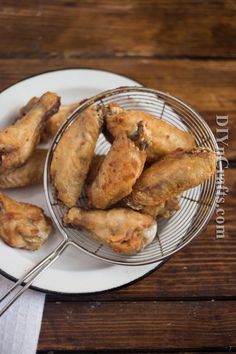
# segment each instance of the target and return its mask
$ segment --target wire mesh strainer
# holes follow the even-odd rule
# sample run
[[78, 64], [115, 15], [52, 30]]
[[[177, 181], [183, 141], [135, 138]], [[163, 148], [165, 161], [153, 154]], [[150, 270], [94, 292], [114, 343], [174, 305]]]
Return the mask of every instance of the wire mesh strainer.
[[[55, 192], [50, 177], [50, 166], [53, 154], [56, 147], [66, 129], [75, 121], [80, 113], [91, 105], [107, 104], [113, 101], [129, 111], [130, 109], [144, 111], [165, 120], [169, 123], [186, 131], [191, 131], [195, 138], [197, 145], [210, 148], [216, 152], [218, 147], [214, 137], [210, 129], [203, 119], [191, 108], [179, 100], [167, 94], [150, 89], [139, 87], [122, 87], [98, 95], [87, 101], [74, 112], [63, 127], [61, 128], [53, 142], [47, 160], [47, 169], [45, 177], [45, 191], [51, 214], [55, 222], [64, 236], [75, 242], [84, 251], [91, 255], [106, 261], [118, 264], [129, 265], [141, 265], [148, 264], [159, 261], [170, 256], [182, 248], [201, 232], [206, 225], [215, 207], [216, 191], [215, 177], [213, 177], [196, 188], [189, 190], [182, 194], [180, 200], [181, 208], [167, 221], [158, 221], [158, 234], [152, 244], [136, 255], [128, 256], [114, 253], [111, 249], [90, 238], [85, 232], [72, 227], [65, 227], [62, 222], [63, 216], [66, 210], [55, 198]], [[110, 148], [110, 144], [106, 140], [101, 133], [96, 146], [96, 154], [106, 154]], [[86, 196], [84, 192], [78, 203], [78, 206], [86, 206]]]
[[[31, 285], [34, 280], [58, 258], [68, 245], [73, 245], [90, 255], [111, 263], [126, 265], [144, 265], [160, 261], [169, 257], [181, 249], [202, 232], [206, 226], [215, 208], [217, 196], [221, 187], [216, 182], [216, 175], [209, 179], [197, 187], [182, 193], [180, 200], [181, 208], [168, 220], [158, 220], [158, 231], [157, 236], [151, 245], [136, 255], [128, 256], [115, 253], [107, 247], [92, 239], [84, 232], [72, 227], [65, 227], [62, 221], [66, 208], [56, 200], [54, 188], [50, 176], [50, 167], [53, 153], [65, 130], [76, 120], [80, 113], [92, 105], [107, 104], [113, 101], [128, 110], [140, 110], [151, 114], [185, 131], [190, 131], [194, 136], [197, 146], [207, 147], [218, 153], [218, 146], [213, 134], [203, 118], [190, 107], [180, 100], [168, 94], [154, 90], [141, 87], [123, 87], [107, 91], [87, 100], [75, 110], [58, 132], [49, 150], [45, 166], [44, 183], [45, 193], [50, 213], [62, 236], [62, 242], [56, 249], [16, 283], [0, 300], [4, 299], [17, 287], [25, 282], [25, 285], [0, 312], [1, 316], [11, 304]], [[106, 154], [109, 149], [110, 145], [101, 133], [96, 146], [96, 154]], [[77, 206], [86, 206], [86, 195], [83, 191]], [[218, 174], [223, 170], [219, 161], [218, 166]]]

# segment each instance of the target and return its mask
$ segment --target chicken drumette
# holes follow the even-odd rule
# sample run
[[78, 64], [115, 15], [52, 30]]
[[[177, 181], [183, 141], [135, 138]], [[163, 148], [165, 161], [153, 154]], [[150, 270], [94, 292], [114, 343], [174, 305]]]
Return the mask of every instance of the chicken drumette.
[[156, 235], [157, 229], [157, 223], [151, 216], [139, 213], [130, 209], [120, 208], [108, 210], [84, 210], [80, 208], [71, 208], [64, 218], [64, 222], [67, 224], [71, 224], [87, 230], [92, 237], [101, 242], [111, 247], [114, 252], [128, 254], [134, 254], [140, 251], [145, 247], [152, 242]]
[[52, 224], [50, 219], [44, 213], [42, 209], [38, 207], [33, 205], [15, 201], [4, 194], [0, 192], [0, 237], [4, 241], [9, 245], [16, 248], [23, 248], [31, 250], [37, 250], [47, 239], [52, 229]]
[[32, 154], [40, 139], [43, 129], [48, 118], [58, 111], [60, 103], [59, 97], [54, 93], [48, 92], [41, 96], [38, 102], [34, 104], [29, 112], [15, 123], [15, 124], [1, 130], [0, 133], [0, 173], [16, 169], [24, 164]]

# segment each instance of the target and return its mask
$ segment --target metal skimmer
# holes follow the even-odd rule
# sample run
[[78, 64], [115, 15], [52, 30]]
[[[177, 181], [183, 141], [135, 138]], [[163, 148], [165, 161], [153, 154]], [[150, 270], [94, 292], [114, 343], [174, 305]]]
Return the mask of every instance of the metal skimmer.
[[[181, 208], [168, 220], [158, 219], [158, 233], [151, 245], [136, 255], [128, 256], [114, 253], [107, 247], [92, 239], [84, 232], [75, 228], [65, 226], [62, 221], [66, 208], [56, 200], [54, 188], [50, 176], [50, 167], [53, 153], [65, 130], [78, 118], [79, 114], [91, 105], [107, 104], [113, 101], [128, 110], [138, 110], [147, 112], [185, 131], [190, 131], [194, 135], [197, 146], [207, 147], [218, 153], [218, 145], [209, 127], [200, 115], [182, 101], [168, 94], [154, 90], [141, 87], [122, 87], [96, 95], [86, 101], [75, 110], [58, 132], [50, 147], [45, 165], [44, 184], [45, 193], [50, 213], [62, 236], [62, 242], [50, 255], [43, 260], [13, 286], [0, 300], [4, 299], [19, 285], [25, 284], [11, 300], [4, 307], [0, 312], [0, 315], [31, 285], [33, 281], [59, 257], [68, 245], [72, 245], [92, 256], [111, 263], [129, 266], [151, 264], [166, 259], [181, 249], [203, 231], [214, 211], [221, 185], [216, 184], [216, 175], [199, 186], [182, 193], [180, 200]], [[110, 145], [101, 133], [96, 146], [96, 154], [106, 154], [109, 149]], [[84, 190], [77, 205], [82, 207], [86, 205], [86, 194]], [[217, 171], [219, 175], [222, 170], [221, 162], [218, 161]]]

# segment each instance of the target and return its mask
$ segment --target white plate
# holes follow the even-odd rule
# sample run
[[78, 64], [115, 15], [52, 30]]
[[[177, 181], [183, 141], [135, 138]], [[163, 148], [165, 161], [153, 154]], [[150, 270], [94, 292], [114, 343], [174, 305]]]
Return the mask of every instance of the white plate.
[[[103, 91], [121, 86], [127, 86], [140, 85], [139, 83], [123, 76], [104, 71], [85, 69], [66, 69], [42, 74], [21, 81], [3, 91], [0, 95], [0, 108], [1, 114], [0, 127], [4, 127], [13, 121], [20, 107], [24, 105], [31, 97], [40, 95], [46, 91], [53, 91], [58, 93], [61, 97], [63, 103], [75, 102], [85, 98], [90, 97]], [[112, 265], [95, 259], [83, 253], [77, 249], [70, 247], [65, 252], [58, 261], [54, 264], [33, 283], [35, 289], [50, 292], [57, 292], [70, 294], [79, 293], [90, 293], [104, 291], [112, 289], [126, 285], [142, 277], [156, 268], [163, 262], [142, 266], [124, 266]], [[6, 245], [0, 241], [0, 271], [6, 276], [12, 279], [17, 279], [52, 251], [61, 240], [59, 231], [55, 231], [51, 236], [47, 243], [38, 251], [34, 252], [14, 249]], [[49, 214], [46, 203], [43, 187], [37, 186], [6, 191], [8, 195], [20, 201], [29, 202], [41, 206]]]

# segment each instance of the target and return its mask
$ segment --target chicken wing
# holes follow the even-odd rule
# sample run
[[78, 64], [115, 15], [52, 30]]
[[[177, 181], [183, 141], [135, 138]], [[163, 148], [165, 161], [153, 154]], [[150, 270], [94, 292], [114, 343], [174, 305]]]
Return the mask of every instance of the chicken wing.
[[140, 251], [145, 247], [152, 242], [156, 235], [157, 229], [157, 223], [151, 216], [142, 214], [132, 210], [119, 208], [105, 211], [103, 210], [92, 210], [88, 211], [80, 208], [71, 208], [64, 218], [64, 222], [67, 224], [71, 224], [82, 228], [88, 231], [91, 236], [97, 240], [111, 247], [114, 252], [128, 254], [134, 254]]
[[[41, 141], [45, 141], [55, 136], [57, 132], [60, 127], [66, 120], [73, 111], [78, 107], [80, 103], [71, 103], [73, 104], [61, 105], [58, 112], [56, 113], [46, 122], [44, 130], [42, 134]], [[19, 118], [20, 118], [28, 113], [32, 108], [39, 100], [39, 98], [37, 97], [32, 97], [25, 106], [21, 108], [19, 114]]]
[[57, 196], [67, 207], [74, 207], [81, 193], [89, 168], [93, 155], [95, 147], [100, 131], [102, 120], [100, 109], [88, 108], [86, 111], [82, 112], [76, 120], [69, 127], [64, 133], [55, 150], [54, 153], [51, 166], [51, 175], [57, 192]]
[[0, 192], [0, 237], [6, 243], [11, 246], [17, 248], [23, 248], [31, 250], [36, 250], [47, 240], [50, 233], [52, 229], [52, 224], [50, 219], [44, 213], [42, 209], [38, 207], [33, 205], [15, 201], [4, 194]]
[[124, 132], [117, 136], [100, 167], [97, 175], [92, 184], [88, 188], [88, 197], [91, 205], [96, 208], [105, 209], [114, 204], [131, 193], [132, 188], [143, 169], [146, 159], [146, 150], [145, 152], [146, 145], [145, 140], [146, 136], [144, 127], [138, 128], [139, 133], [135, 134], [135, 142], [128, 138]]
[[128, 198], [128, 205], [135, 208], [140, 209], [144, 206], [153, 206], [158, 205], [170, 199], [175, 197], [184, 191], [197, 186], [210, 177], [215, 173], [216, 165], [216, 156], [214, 152], [205, 148], [196, 148], [189, 152], [185, 152], [180, 150], [166, 156], [152, 165], [144, 171], [135, 185], [131, 194]]
[[136, 128], [136, 124], [140, 121], [147, 123], [147, 127], [151, 132], [151, 137], [147, 151], [147, 161], [150, 162], [155, 161], [161, 157], [176, 150], [178, 148], [188, 151], [192, 149], [195, 145], [194, 138], [191, 133], [183, 131], [177, 128], [163, 120], [156, 118], [150, 114], [141, 111], [125, 110], [116, 104], [112, 103], [104, 108], [104, 115], [106, 126], [105, 135], [110, 141], [116, 137], [122, 132], [126, 132], [128, 134], [132, 134]]
[[23, 165], [32, 154], [39, 140], [46, 121], [52, 115], [57, 112], [60, 104], [60, 99], [55, 93], [46, 92], [39, 100], [23, 118], [17, 120], [15, 124], [4, 129], [0, 130], [0, 172], [4, 172], [12, 170]]
[[43, 179], [44, 166], [47, 154], [47, 150], [41, 149], [36, 149], [31, 157], [27, 160], [25, 164], [12, 171], [0, 174], [0, 188], [3, 189], [22, 187], [30, 185], [34, 185], [42, 183]]

